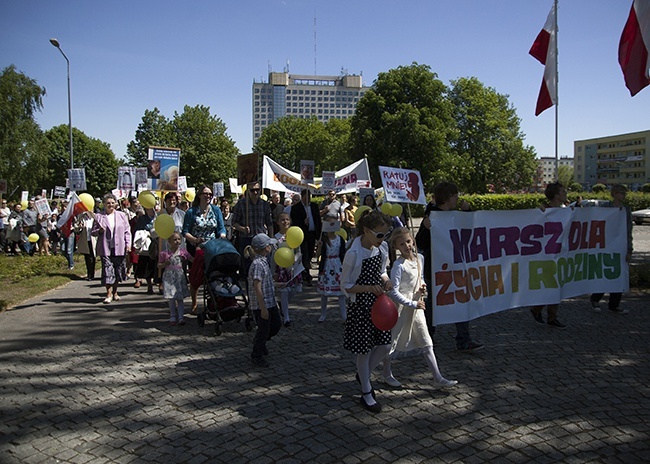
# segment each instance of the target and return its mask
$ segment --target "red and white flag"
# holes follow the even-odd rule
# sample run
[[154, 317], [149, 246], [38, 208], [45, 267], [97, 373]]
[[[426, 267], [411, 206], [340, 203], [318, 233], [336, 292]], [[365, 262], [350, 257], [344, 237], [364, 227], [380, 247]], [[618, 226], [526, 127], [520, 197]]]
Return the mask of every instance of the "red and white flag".
[[619, 45], [619, 63], [623, 72], [626, 85], [633, 97], [637, 93], [650, 84], [650, 64], [649, 60], [650, 40], [650, 0], [634, 0], [631, 9], [627, 22], [622, 33]]
[[529, 52], [532, 56], [542, 63], [545, 67], [544, 74], [540, 91], [537, 102], [535, 114], [537, 116], [550, 107], [557, 104], [557, 69], [556, 50], [557, 32], [555, 28], [556, 20], [556, 9], [554, 4], [547, 18], [545, 25], [536, 38]]
[[88, 209], [78, 196], [77, 194], [73, 192], [68, 205], [65, 210], [59, 218], [57, 224], [66, 238], [69, 236], [72, 230], [75, 217]]

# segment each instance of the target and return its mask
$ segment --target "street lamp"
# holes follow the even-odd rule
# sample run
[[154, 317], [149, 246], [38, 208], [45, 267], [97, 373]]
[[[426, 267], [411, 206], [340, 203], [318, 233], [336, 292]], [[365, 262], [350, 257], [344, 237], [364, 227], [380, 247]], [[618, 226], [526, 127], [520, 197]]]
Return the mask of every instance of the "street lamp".
[[67, 63], [67, 75], [68, 97], [68, 104], [69, 126], [69, 133], [70, 155], [70, 169], [74, 169], [73, 142], [72, 126], [71, 111], [71, 103], [70, 80], [70, 62], [68, 58], [65, 54], [61, 49], [58, 40], [55, 38], [51, 38], [50, 43], [58, 49], [61, 53], [65, 59]]

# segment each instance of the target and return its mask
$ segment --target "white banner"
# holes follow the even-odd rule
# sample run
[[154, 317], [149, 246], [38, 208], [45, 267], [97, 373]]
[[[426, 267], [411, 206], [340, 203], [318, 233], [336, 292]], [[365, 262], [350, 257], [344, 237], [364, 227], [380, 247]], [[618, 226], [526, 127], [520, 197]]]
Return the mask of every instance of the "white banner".
[[625, 209], [596, 208], [549, 208], [544, 212], [536, 210], [460, 212], [432, 211], [431, 216], [432, 270], [433, 288], [428, 289], [433, 302], [433, 325], [467, 321], [485, 315], [516, 307], [559, 303], [562, 299], [597, 292], [626, 292], [629, 286], [629, 270], [625, 258], [627, 250], [627, 238]]
[[[301, 175], [283, 167], [265, 155], [263, 158], [262, 181], [262, 187], [268, 189], [280, 192], [299, 192], [308, 187], [313, 193], [320, 192], [320, 179], [315, 179], [316, 184], [308, 184], [301, 180]], [[358, 180], [366, 181], [370, 182], [370, 176], [367, 161], [368, 160], [364, 158], [340, 170], [335, 172], [334, 190], [338, 193], [356, 192]]]
[[410, 203], [427, 205], [424, 188], [419, 171], [379, 166], [379, 170], [382, 183], [385, 193], [385, 201], [393, 203]]

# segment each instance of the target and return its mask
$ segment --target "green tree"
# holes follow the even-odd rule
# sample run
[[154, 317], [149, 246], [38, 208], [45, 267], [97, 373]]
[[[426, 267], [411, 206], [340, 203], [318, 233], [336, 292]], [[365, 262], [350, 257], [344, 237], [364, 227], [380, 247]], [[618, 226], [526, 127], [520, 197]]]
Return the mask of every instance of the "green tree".
[[227, 134], [227, 127], [220, 119], [210, 114], [210, 108], [199, 105], [192, 107], [186, 105], [182, 114], [175, 112], [171, 124], [176, 147], [181, 149], [180, 174], [187, 176], [188, 186], [206, 184], [211, 186], [213, 182], [220, 181], [228, 185], [228, 178], [236, 176], [236, 157], [240, 153], [234, 142]]
[[558, 168], [558, 181], [563, 185], [568, 187], [572, 185], [574, 181], [573, 174], [574, 176], [574, 171], [572, 167], [565, 165], [560, 165]]
[[135, 139], [127, 144], [127, 163], [132, 166], [143, 167], [147, 166], [148, 147], [153, 146], [176, 148], [176, 143], [172, 125], [170, 121], [160, 113], [157, 107], [152, 110], [146, 110], [135, 134]]
[[520, 129], [520, 121], [513, 106], [509, 102], [507, 96], [498, 93], [492, 88], [486, 87], [475, 77], [452, 80], [449, 97], [454, 109], [454, 117], [456, 125], [456, 136], [452, 143], [457, 165], [463, 168], [456, 179], [461, 188], [469, 193], [504, 192], [508, 190], [517, 190], [529, 187], [537, 165], [534, 151], [531, 147], [523, 145], [523, 135]]
[[[108, 143], [89, 137], [83, 132], [73, 127], [74, 168], [85, 168], [87, 187], [87, 192], [94, 196], [101, 196], [115, 188], [117, 179], [117, 169], [120, 164], [116, 158]], [[51, 189], [57, 185], [64, 186], [69, 166], [69, 130], [67, 125], [59, 125], [45, 132], [45, 136], [49, 142], [48, 146], [49, 156], [47, 179], [44, 183], [43, 188]]]
[[446, 96], [447, 88], [431, 70], [429, 66], [414, 63], [409, 66], [402, 66], [379, 75], [371, 88], [358, 103], [355, 115], [352, 119], [351, 139], [353, 159], [358, 159], [367, 155], [375, 187], [378, 183], [378, 166], [405, 166], [420, 170], [426, 187], [430, 187], [440, 180], [447, 178], [458, 178], [457, 172], [462, 166], [452, 164], [450, 146], [450, 142], [454, 133], [454, 124], [452, 116], [452, 106]]
[[45, 89], [39, 86], [35, 80], [16, 70], [15, 65], [11, 65], [2, 71], [0, 75], [0, 177], [8, 181], [9, 194], [16, 189], [29, 191], [33, 192], [47, 176], [47, 145], [40, 128], [34, 118], [35, 113], [42, 109], [42, 98], [45, 94]]
[[337, 170], [351, 163], [349, 148], [350, 124], [349, 120], [332, 119], [326, 123], [319, 121], [316, 117], [306, 118], [285, 117], [276, 121], [264, 130], [253, 149], [255, 153], [268, 156], [284, 167], [297, 172], [300, 167], [300, 160], [315, 160], [315, 172], [318, 176], [323, 170]]

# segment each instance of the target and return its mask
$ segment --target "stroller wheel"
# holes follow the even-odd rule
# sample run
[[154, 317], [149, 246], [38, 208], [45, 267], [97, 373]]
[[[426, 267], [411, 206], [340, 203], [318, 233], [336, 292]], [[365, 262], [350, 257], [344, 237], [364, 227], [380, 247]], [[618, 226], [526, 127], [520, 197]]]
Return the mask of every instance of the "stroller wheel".
[[203, 327], [205, 324], [205, 316], [203, 312], [199, 312], [197, 315], [197, 319], [198, 325], [199, 327]]
[[217, 336], [222, 334], [221, 323], [217, 322], [215, 325], [215, 335], [217, 335]]

